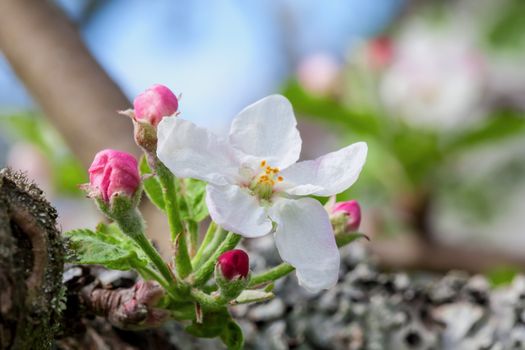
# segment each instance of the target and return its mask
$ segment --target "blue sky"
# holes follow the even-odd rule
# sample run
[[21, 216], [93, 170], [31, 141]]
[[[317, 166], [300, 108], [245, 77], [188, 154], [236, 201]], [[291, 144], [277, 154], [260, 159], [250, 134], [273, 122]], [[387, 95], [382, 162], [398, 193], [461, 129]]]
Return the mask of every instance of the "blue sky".
[[[209, 127], [222, 128], [244, 106], [266, 95], [278, 92], [283, 81], [293, 73], [295, 64], [304, 56], [320, 52], [329, 53], [341, 59], [357, 39], [379, 33], [394, 19], [405, 0], [334, 0], [321, 2], [312, 0], [284, 0], [254, 1], [229, 0], [207, 1], [158, 0], [154, 1], [134, 0], [113, 0], [104, 3], [82, 28], [82, 33], [88, 46], [94, 55], [130, 98], [154, 83], [163, 83], [182, 95], [181, 108], [184, 117]], [[0, 107], [25, 107], [31, 102], [4, 61], [0, 62]], [[78, 18], [85, 1], [59, 0], [60, 4], [73, 19]]]

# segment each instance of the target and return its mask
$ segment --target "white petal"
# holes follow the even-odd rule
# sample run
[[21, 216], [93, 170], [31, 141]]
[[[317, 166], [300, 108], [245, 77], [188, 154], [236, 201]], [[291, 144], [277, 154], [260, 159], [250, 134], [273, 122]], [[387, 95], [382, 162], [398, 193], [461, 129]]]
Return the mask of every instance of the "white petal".
[[335, 152], [329, 153], [314, 160], [304, 161], [295, 164], [284, 170], [280, 174], [284, 179], [283, 183], [279, 185], [280, 189], [292, 195], [306, 195], [329, 196], [343, 192], [353, 184], [358, 178], [366, 159], [367, 151], [367, 145], [363, 142], [358, 142]]
[[220, 185], [235, 183], [239, 177], [239, 162], [235, 156], [235, 152], [225, 139], [220, 138], [206, 129], [198, 127], [189, 121], [175, 117], [169, 117], [162, 120], [158, 126], [158, 145], [157, 154], [160, 160], [178, 177], [184, 178], [189, 177]]
[[282, 259], [296, 268], [296, 272], [300, 285], [313, 292], [333, 287], [337, 283], [340, 262], [340, 258], [331, 224], [327, 212], [319, 202], [311, 198], [303, 198], [298, 200], [279, 199], [271, 211], [272, 218], [277, 224], [275, 239], [278, 250]]
[[272, 229], [272, 223], [267, 214], [265, 209], [259, 205], [257, 198], [251, 195], [247, 190], [235, 185], [217, 186], [208, 184], [206, 201], [209, 211], [211, 217], [217, 224], [225, 229], [249, 238], [262, 236], [269, 233]]
[[271, 95], [260, 100], [242, 110], [233, 120], [230, 131], [230, 143], [236, 148], [245, 154], [253, 157], [257, 160], [266, 160], [270, 166], [284, 168], [296, 162], [299, 158], [302, 142], [296, 126], [297, 124], [290, 102], [284, 97], [280, 95]]

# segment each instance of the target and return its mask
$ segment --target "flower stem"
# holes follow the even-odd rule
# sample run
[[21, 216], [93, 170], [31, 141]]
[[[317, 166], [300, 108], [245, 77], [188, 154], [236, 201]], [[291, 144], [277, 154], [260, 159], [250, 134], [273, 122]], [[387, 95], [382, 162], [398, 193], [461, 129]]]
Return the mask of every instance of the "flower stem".
[[192, 271], [192, 267], [189, 255], [183, 223], [177, 213], [179, 208], [177, 201], [177, 190], [174, 175], [158, 160], [156, 169], [162, 188], [165, 205], [165, 211], [167, 215], [170, 228], [172, 242], [175, 244], [175, 265], [178, 276], [183, 279], [189, 275]]
[[128, 236], [133, 239], [150, 259], [153, 264], [161, 274], [167, 281], [173, 280], [173, 276], [170, 270], [164, 261], [148, 239], [144, 233], [144, 221], [139, 211], [135, 208], [131, 208], [117, 213], [113, 217], [122, 231]]
[[204, 309], [211, 310], [217, 310], [223, 308], [226, 304], [228, 302], [219, 296], [216, 297], [209, 295], [198, 289], [192, 289], [190, 293], [197, 303], [199, 303]]
[[257, 275], [252, 276], [249, 283], [248, 288], [252, 288], [260, 285], [265, 283], [274, 281], [286, 275], [295, 270], [293, 266], [287, 263], [282, 263], [264, 272]]
[[195, 273], [193, 279], [193, 286], [199, 286], [207, 282], [213, 273], [216, 262], [220, 255], [225, 252], [234, 248], [240, 241], [242, 237], [234, 233], [230, 232], [226, 237], [226, 238], [220, 245], [199, 269]]
[[137, 243], [148, 257], [159, 272], [166, 281], [175, 281], [174, 277], [171, 271], [155, 248], [153, 247], [151, 243], [143, 233], [134, 237], [135, 242]]
[[202, 266], [202, 265], [219, 246], [224, 240], [227, 236], [227, 231], [219, 227], [214, 223], [212, 222], [206, 233], [202, 243], [196, 255], [192, 261], [195, 271]]
[[192, 220], [188, 220], [187, 225], [190, 239], [189, 246], [189, 254], [191, 257], [195, 256], [196, 252], [198, 248], [199, 225], [198, 223]]
[[168, 283], [157, 271], [153, 269], [148, 266], [136, 266], [135, 268], [144, 280], [153, 280], [157, 281], [160, 285], [164, 287], [164, 289], [169, 289], [169, 287]]
[[192, 260], [192, 264], [196, 269], [199, 266], [204, 253], [207, 247], [212, 240], [214, 236], [215, 231], [217, 230], [217, 226], [215, 222], [211, 221], [205, 234], [203, 240], [198, 249], [195, 255]]

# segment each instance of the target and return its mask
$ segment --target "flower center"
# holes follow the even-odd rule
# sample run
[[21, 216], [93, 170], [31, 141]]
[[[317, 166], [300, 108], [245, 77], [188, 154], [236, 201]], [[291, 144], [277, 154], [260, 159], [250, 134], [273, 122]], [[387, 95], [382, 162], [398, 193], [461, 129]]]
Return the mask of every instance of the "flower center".
[[276, 167], [275, 168], [268, 165], [266, 160], [262, 160], [260, 164], [261, 172], [256, 176], [255, 176], [250, 185], [250, 190], [261, 199], [270, 200], [273, 193], [273, 188], [276, 183], [283, 181], [283, 177], [279, 175], [280, 169]]

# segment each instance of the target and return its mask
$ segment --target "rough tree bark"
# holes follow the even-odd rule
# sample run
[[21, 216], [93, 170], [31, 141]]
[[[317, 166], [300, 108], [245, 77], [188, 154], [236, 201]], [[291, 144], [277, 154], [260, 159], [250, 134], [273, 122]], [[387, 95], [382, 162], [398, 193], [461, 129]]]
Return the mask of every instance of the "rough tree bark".
[[57, 214], [44, 198], [41, 190], [31, 184], [20, 174], [5, 169], [0, 172], [0, 336], [0, 349], [23, 349], [50, 348], [59, 326], [59, 316], [63, 303], [64, 289], [62, 285], [62, 274], [64, 259], [64, 252], [59, 232], [55, 227]]
[[67, 247], [56, 227], [57, 212], [44, 198], [42, 191], [19, 173], [4, 168], [0, 173], [0, 349], [20, 350], [57, 348], [66, 350], [81, 349], [123, 349], [134, 350], [144, 348], [174, 349], [167, 332], [161, 329], [152, 331], [128, 332], [116, 328], [111, 325], [132, 329], [136, 323], [149, 316], [147, 305], [141, 304], [141, 299], [150, 298], [142, 291], [157, 293], [157, 287], [150, 288], [150, 284], [141, 282], [135, 284], [135, 275], [124, 273], [110, 279], [101, 275], [108, 272], [101, 268], [69, 266], [64, 274], [64, 263]]

